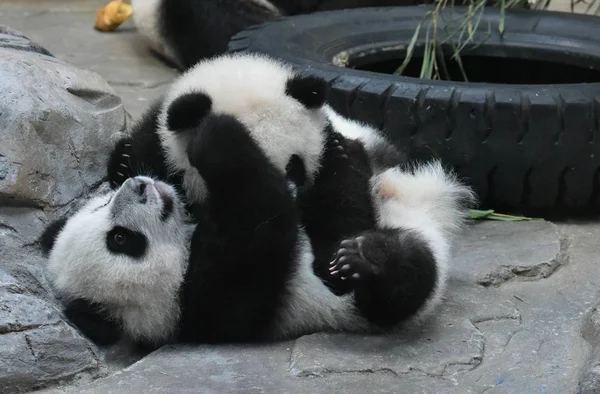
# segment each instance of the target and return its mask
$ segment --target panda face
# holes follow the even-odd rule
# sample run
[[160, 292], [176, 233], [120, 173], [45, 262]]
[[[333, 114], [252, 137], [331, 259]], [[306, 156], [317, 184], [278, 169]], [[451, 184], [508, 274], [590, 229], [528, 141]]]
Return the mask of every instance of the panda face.
[[309, 183], [319, 168], [325, 138], [324, 131], [329, 121], [323, 109], [325, 98], [326, 82], [320, 79], [298, 75], [287, 65], [262, 55], [252, 54], [227, 54], [198, 63], [176, 80], [167, 94], [160, 113], [158, 132], [170, 168], [174, 171], [183, 171], [185, 188], [191, 201], [202, 201], [206, 196], [204, 182], [190, 165], [185, 151], [190, 135], [182, 131], [198, 128], [202, 130], [202, 122], [211, 114], [232, 116], [247, 128], [249, 133], [266, 154], [273, 164], [283, 172], [293, 155], [299, 156], [306, 167]]
[[172, 186], [142, 176], [128, 179], [118, 190], [93, 199], [68, 220], [58, 235], [50, 252], [48, 268], [51, 280], [59, 295], [68, 300], [81, 298], [102, 305], [110, 315], [120, 321], [132, 336], [152, 340], [155, 336], [168, 334], [174, 327], [179, 315], [177, 293], [183, 279], [187, 265], [189, 243], [192, 227], [184, 221], [185, 209]]

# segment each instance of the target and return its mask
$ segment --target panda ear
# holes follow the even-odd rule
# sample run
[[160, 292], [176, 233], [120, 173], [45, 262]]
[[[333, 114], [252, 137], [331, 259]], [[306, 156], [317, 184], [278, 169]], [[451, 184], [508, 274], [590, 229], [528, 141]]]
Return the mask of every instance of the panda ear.
[[321, 78], [312, 76], [306, 76], [296, 75], [288, 80], [286, 83], [286, 94], [300, 102], [308, 109], [315, 109], [325, 105], [325, 99], [327, 84], [325, 80]]
[[47, 256], [52, 249], [54, 245], [56, 238], [60, 232], [64, 227], [68, 219], [67, 217], [63, 217], [50, 223], [46, 228], [42, 234], [39, 241], [41, 245], [43, 255]]
[[212, 105], [211, 99], [206, 94], [199, 92], [194, 92], [182, 95], [176, 98], [169, 106], [167, 110], [167, 121], [166, 121], [168, 129], [176, 132], [180, 132], [194, 127], [199, 125], [204, 118], [210, 112]]

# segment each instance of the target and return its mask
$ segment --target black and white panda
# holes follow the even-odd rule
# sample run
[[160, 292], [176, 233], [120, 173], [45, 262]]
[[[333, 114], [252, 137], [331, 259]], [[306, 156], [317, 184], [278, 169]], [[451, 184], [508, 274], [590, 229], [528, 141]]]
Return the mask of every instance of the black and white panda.
[[349, 8], [400, 5], [412, 4], [410, 0], [176, 0], [132, 0], [134, 22], [140, 34], [153, 51], [180, 69], [185, 70], [202, 60], [224, 53], [231, 36], [251, 26], [288, 16], [309, 13], [321, 10], [331, 10]]
[[[289, 67], [258, 55], [229, 55], [199, 64], [176, 82], [167, 97], [140, 122], [131, 139], [120, 141], [108, 166], [117, 190], [94, 200], [70, 218], [49, 226], [42, 240], [49, 255], [49, 270], [58, 292], [67, 300], [67, 316], [99, 344], [114, 341], [115, 324], [135, 341], [159, 344], [169, 340], [230, 341], [288, 337], [321, 330], [365, 331], [391, 327], [410, 318], [426, 315], [439, 301], [444, 286], [452, 236], [463, 220], [462, 202], [471, 192], [437, 163], [410, 168], [375, 166], [382, 140], [375, 130], [340, 117], [325, 105], [321, 81], [296, 75]], [[286, 171], [293, 156], [302, 162], [307, 179], [306, 203], [294, 201]], [[169, 182], [186, 195], [187, 209]], [[298, 204], [304, 210], [321, 215], [298, 216]], [[360, 205], [357, 216], [355, 202], [366, 199], [374, 205]], [[365, 185], [348, 183], [354, 176]], [[191, 224], [185, 218], [185, 212], [191, 212]], [[320, 257], [312, 248], [320, 244]], [[136, 170], [148, 176], [134, 177]], [[320, 196], [322, 187], [330, 191]]]

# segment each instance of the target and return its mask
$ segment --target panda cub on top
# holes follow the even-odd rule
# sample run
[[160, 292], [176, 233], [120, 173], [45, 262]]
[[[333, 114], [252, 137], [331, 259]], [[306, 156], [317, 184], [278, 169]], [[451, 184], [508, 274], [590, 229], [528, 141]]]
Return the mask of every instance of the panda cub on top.
[[74, 215], [50, 224], [41, 240], [48, 255], [52, 283], [66, 303], [65, 315], [97, 344], [110, 344], [123, 332], [136, 342], [158, 345], [171, 341], [223, 342], [286, 338], [322, 330], [377, 331], [391, 328], [404, 321], [426, 315], [438, 303], [443, 292], [452, 237], [466, 215], [463, 203], [471, 198], [471, 192], [436, 162], [410, 168], [389, 165], [398, 157], [377, 131], [339, 116], [325, 104], [325, 81], [295, 74], [289, 66], [259, 55], [227, 55], [200, 63], [177, 79], [162, 102], [154, 106], [135, 127], [131, 136], [118, 142], [109, 162], [109, 179], [116, 189], [89, 202]]

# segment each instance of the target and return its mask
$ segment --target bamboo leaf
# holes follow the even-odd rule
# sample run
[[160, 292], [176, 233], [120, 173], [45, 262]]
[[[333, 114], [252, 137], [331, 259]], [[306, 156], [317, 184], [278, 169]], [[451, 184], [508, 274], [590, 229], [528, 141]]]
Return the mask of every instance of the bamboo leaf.
[[504, 33], [505, 19], [505, 0], [500, 0], [500, 11], [499, 28], [498, 26], [500, 36], [503, 37]]
[[431, 50], [431, 46], [432, 44], [429, 38], [429, 29], [428, 29], [426, 34], [423, 61], [420, 76], [421, 79], [430, 79], [431, 77], [428, 71], [430, 69], [430, 65], [431, 61], [430, 58]]
[[403, 62], [399, 68], [393, 73], [401, 76], [404, 71], [408, 65], [411, 59], [414, 52], [414, 48], [418, 38], [420, 30], [425, 20], [424, 18], [418, 25], [410, 41], [406, 52], [406, 56]]
[[493, 211], [495, 210], [477, 210], [474, 209], [470, 210], [470, 217], [473, 219], [485, 218], [486, 217], [495, 212]]
[[497, 213], [492, 210], [478, 210], [472, 209], [474, 210], [470, 210], [470, 217], [473, 219], [481, 219], [503, 221], [524, 221], [539, 220], [541, 219], [521, 216], [516, 216]]

